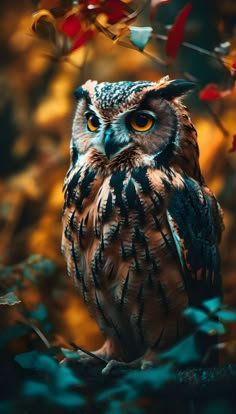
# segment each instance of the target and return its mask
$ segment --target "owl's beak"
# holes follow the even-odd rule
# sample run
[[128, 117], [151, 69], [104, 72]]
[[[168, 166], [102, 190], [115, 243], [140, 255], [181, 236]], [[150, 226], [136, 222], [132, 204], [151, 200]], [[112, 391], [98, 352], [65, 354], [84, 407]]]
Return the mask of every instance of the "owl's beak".
[[104, 145], [105, 153], [108, 159], [112, 158], [115, 154], [119, 152], [123, 147], [124, 146], [128, 144], [124, 142], [124, 143], [117, 142], [114, 138], [114, 133], [110, 127], [109, 127], [105, 130], [104, 139]]

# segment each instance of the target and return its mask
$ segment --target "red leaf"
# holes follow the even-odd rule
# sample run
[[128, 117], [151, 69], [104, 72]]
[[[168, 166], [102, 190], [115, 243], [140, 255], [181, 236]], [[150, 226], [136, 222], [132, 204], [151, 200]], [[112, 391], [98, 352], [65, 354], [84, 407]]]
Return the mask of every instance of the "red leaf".
[[230, 153], [236, 152], [236, 133], [233, 137], [232, 147], [227, 151]]
[[200, 99], [204, 101], [209, 100], [217, 99], [222, 97], [222, 92], [219, 90], [217, 85], [212, 83], [207, 85], [206, 86], [202, 91], [201, 91], [199, 95]]
[[173, 59], [176, 57], [178, 50], [184, 39], [184, 34], [185, 24], [188, 17], [192, 8], [192, 3], [188, 3], [180, 12], [177, 17], [174, 24], [173, 25], [170, 29], [168, 33], [168, 37], [165, 44], [165, 50], [166, 54], [169, 58]]
[[153, 22], [157, 8], [159, 5], [163, 4], [167, 3], [166, 4], [170, 2], [172, 0], [151, 0], [150, 9], [150, 21]]
[[199, 95], [200, 99], [204, 101], [217, 99], [218, 98], [224, 98], [230, 95], [234, 92], [236, 92], [236, 81], [232, 89], [220, 90], [216, 84], [209, 84], [201, 91]]
[[64, 33], [69, 37], [73, 39], [81, 30], [82, 25], [79, 19], [76, 15], [72, 15], [65, 19], [65, 20], [62, 25], [61, 24], [60, 30]]
[[236, 61], [234, 62], [233, 62], [230, 68], [230, 70], [231, 76], [235, 76], [236, 74]]
[[108, 23], [110, 24], [114, 24], [118, 22], [123, 18], [125, 17], [125, 4], [119, 0], [107, 0], [104, 5], [102, 8], [101, 6], [102, 12], [106, 14], [108, 18]]
[[80, 48], [81, 47], [85, 44], [95, 36], [95, 31], [93, 30], [89, 30], [82, 32], [80, 36], [76, 40], [72, 47], [70, 51], [71, 52], [75, 50]]

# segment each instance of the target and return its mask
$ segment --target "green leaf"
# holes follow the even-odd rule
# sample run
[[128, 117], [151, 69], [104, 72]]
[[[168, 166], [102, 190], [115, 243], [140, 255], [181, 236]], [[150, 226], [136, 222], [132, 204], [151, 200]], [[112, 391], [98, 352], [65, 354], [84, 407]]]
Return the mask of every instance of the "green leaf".
[[55, 264], [50, 260], [46, 259], [39, 255], [31, 255], [27, 260], [27, 265], [38, 272], [43, 272], [41, 273], [48, 274], [53, 273], [53, 272], [55, 269]]
[[23, 368], [30, 369], [35, 368], [35, 363], [36, 359], [38, 356], [38, 352], [36, 351], [30, 351], [32, 352], [28, 352], [16, 355], [14, 358], [17, 363]]
[[32, 270], [29, 268], [24, 268], [22, 273], [24, 277], [32, 282], [32, 283], [37, 284], [38, 282], [34, 275], [32, 275]]
[[21, 302], [15, 295], [13, 291], [11, 291], [2, 296], [0, 296], [0, 305], [9, 305], [11, 306]]
[[49, 387], [47, 384], [35, 381], [26, 381], [23, 386], [23, 387], [22, 391], [23, 395], [31, 397], [36, 397], [40, 396], [48, 398], [49, 394]]
[[201, 323], [208, 318], [208, 316], [205, 312], [200, 310], [193, 307], [187, 307], [184, 312], [184, 316], [191, 322], [196, 325], [200, 324]]
[[205, 333], [209, 335], [221, 335], [225, 333], [227, 331], [222, 323], [210, 320], [207, 321], [207, 322], [200, 325], [199, 324], [198, 330]]
[[47, 308], [42, 304], [38, 304], [35, 308], [33, 312], [30, 312], [30, 317], [39, 321], [42, 321], [46, 319], [48, 314]]
[[104, 414], [122, 414], [124, 413], [121, 401], [111, 399], [110, 401], [109, 399], [109, 403], [108, 410], [104, 412], [106, 413]]
[[30, 352], [23, 353], [15, 356], [15, 359], [23, 368], [34, 369], [47, 372], [47, 373], [52, 375], [57, 374], [58, 366], [59, 366], [57, 362], [51, 357], [45, 354], [41, 354], [37, 351], [32, 351]]
[[60, 406], [65, 406], [69, 407], [76, 406], [80, 406], [85, 403], [85, 399], [76, 392], [69, 392], [71, 391], [64, 392], [55, 388], [55, 384], [52, 383], [48, 384], [42, 382], [34, 381], [26, 381], [23, 386], [22, 392], [25, 397], [37, 398], [40, 397], [44, 398], [48, 401], [50, 401]]
[[190, 335], [184, 339], [168, 350], [160, 354], [159, 357], [162, 359], [167, 359], [176, 361], [178, 365], [184, 365], [189, 363], [190, 362], [200, 361], [201, 359], [201, 355], [197, 347], [196, 341], [194, 335]]
[[76, 377], [73, 373], [70, 368], [65, 365], [58, 365], [58, 369], [56, 383], [57, 381], [57, 386], [62, 389], [66, 389], [72, 386], [77, 386], [81, 384], [81, 383], [80, 379]]
[[79, 359], [79, 355], [78, 352], [73, 351], [69, 349], [65, 348], [64, 349], [62, 346], [61, 351], [65, 357], [65, 358], [70, 359], [74, 359], [78, 360]]
[[67, 407], [78, 407], [84, 404], [85, 403], [85, 399], [77, 393], [75, 392], [62, 392], [64, 393], [59, 393], [53, 397], [53, 401], [59, 405]]
[[151, 390], [155, 391], [161, 388], [166, 382], [171, 380], [174, 374], [173, 367], [173, 362], [170, 362], [157, 368], [152, 368], [145, 370], [136, 372], [136, 371], [130, 373], [126, 375], [126, 379], [128, 383], [132, 384], [139, 394], [149, 392]]
[[217, 297], [210, 299], [203, 302], [202, 304], [209, 312], [213, 313], [217, 311], [221, 306], [221, 299], [220, 297]]
[[127, 411], [126, 406], [124, 402], [119, 400], [120, 399], [115, 400], [111, 399], [109, 400], [109, 404], [106, 411], [105, 410], [104, 414], [125, 414], [123, 413], [130, 414], [143, 414], [147, 411], [145, 411], [142, 409], [141, 409], [134, 404], [129, 404], [128, 409]]
[[129, 26], [130, 34], [130, 39], [131, 43], [135, 46], [141, 51], [142, 51], [148, 42], [150, 38], [152, 32], [152, 28], [148, 26], [149, 27], [139, 27], [131, 26], [130, 28]]
[[45, 354], [40, 354], [38, 353], [37, 359], [36, 359], [34, 367], [36, 369], [47, 372], [49, 374], [53, 375], [57, 374], [58, 366], [58, 362], [56, 361], [51, 357]]
[[216, 313], [216, 314], [219, 319], [223, 321], [232, 322], [236, 321], [236, 313], [235, 311], [225, 310], [221, 310]]

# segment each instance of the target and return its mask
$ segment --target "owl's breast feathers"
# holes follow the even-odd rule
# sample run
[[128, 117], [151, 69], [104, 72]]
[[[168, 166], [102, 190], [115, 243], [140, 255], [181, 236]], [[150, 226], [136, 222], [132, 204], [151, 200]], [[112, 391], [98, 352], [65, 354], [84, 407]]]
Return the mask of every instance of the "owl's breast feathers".
[[[160, 169], [143, 166], [116, 169], [111, 172], [108, 167], [102, 171], [102, 157], [95, 168], [94, 160], [70, 169], [65, 182], [65, 201], [63, 217], [63, 234], [62, 249], [67, 260], [68, 272], [74, 279], [89, 309], [106, 335], [116, 336], [123, 345], [128, 356], [131, 348], [140, 353], [145, 343], [153, 348], [162, 341], [176, 340], [176, 332], [181, 329], [178, 324], [183, 308], [190, 302], [198, 305], [205, 297], [219, 295], [221, 291], [218, 246], [221, 219], [218, 205], [208, 188], [201, 187], [198, 182], [170, 168]], [[176, 320], [173, 324], [173, 312]], [[165, 339], [164, 331], [168, 332]]]

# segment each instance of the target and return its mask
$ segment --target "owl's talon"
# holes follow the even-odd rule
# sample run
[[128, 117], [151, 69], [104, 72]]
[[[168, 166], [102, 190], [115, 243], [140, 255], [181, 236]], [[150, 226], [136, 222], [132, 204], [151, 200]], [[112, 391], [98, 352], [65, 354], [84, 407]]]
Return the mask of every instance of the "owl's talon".
[[102, 369], [102, 373], [103, 375], [107, 375], [110, 374], [111, 370], [114, 368], [131, 368], [131, 365], [128, 363], [123, 362], [116, 360], [110, 360], [105, 367], [105, 368]]
[[142, 370], [146, 370], [154, 367], [155, 365], [153, 361], [143, 360], [141, 362], [140, 369]]
[[110, 374], [110, 373], [113, 368], [114, 367], [118, 365], [118, 361], [112, 360], [110, 361], [109, 361], [105, 367], [105, 368], [102, 369], [102, 373], [103, 375], [107, 375]]
[[144, 370], [152, 368], [156, 365], [155, 364], [153, 361], [149, 360], [143, 360], [139, 359], [131, 362], [124, 362], [116, 360], [110, 360], [102, 371], [103, 376], [104, 375], [106, 375], [110, 374], [111, 370], [114, 368], [136, 369]]

